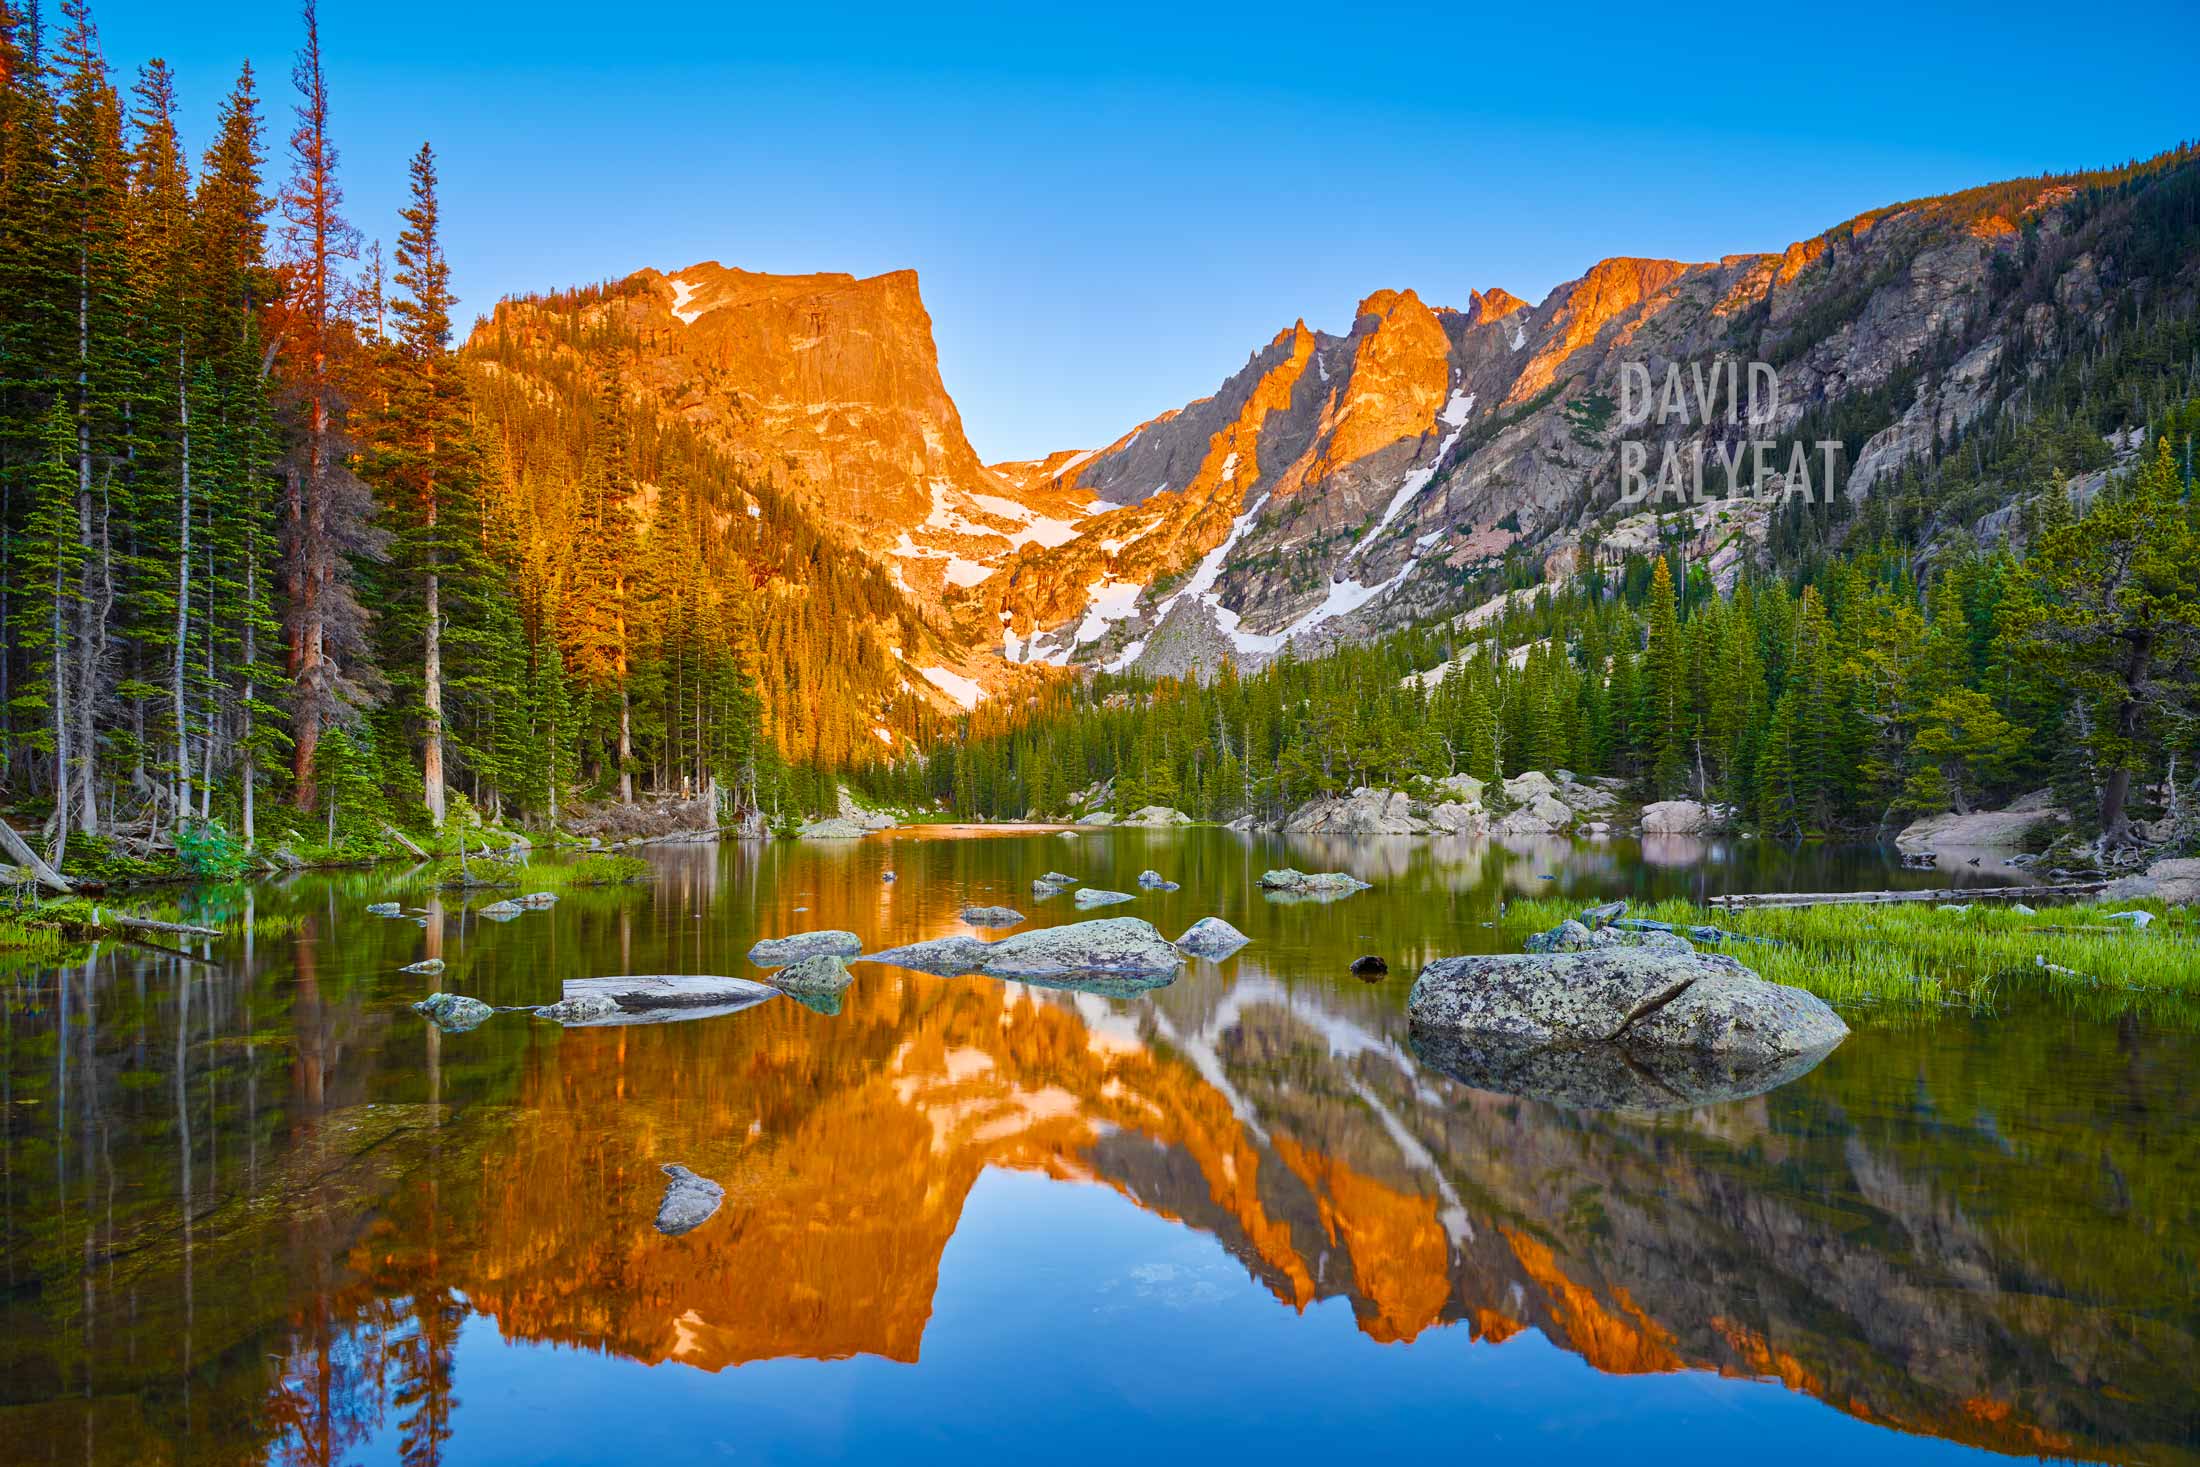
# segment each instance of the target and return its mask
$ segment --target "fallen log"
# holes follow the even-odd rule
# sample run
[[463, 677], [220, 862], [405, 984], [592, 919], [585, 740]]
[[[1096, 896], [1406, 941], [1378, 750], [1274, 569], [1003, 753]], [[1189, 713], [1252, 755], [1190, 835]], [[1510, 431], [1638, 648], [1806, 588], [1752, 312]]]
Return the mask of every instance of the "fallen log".
[[51, 866], [6, 821], [0, 821], [0, 850], [4, 850], [18, 866], [26, 868], [41, 887], [62, 895], [73, 895], [76, 891], [74, 884]]
[[1706, 899], [1706, 906], [1728, 910], [1791, 908], [1841, 904], [1888, 904], [1926, 902], [2029, 900], [2038, 897], [2072, 897], [2100, 892], [2110, 883], [2094, 881], [2027, 886], [1923, 889], [1825, 893], [1763, 893], [1712, 895]]
[[739, 1012], [778, 994], [779, 990], [769, 985], [742, 978], [705, 975], [642, 975], [564, 980], [561, 995], [566, 1001], [600, 994], [618, 1004], [618, 1012], [601, 1018], [574, 1023], [568, 1027], [587, 1027], [675, 1021], [718, 1016]]
[[225, 935], [221, 929], [199, 925], [169, 922], [118, 914], [104, 917], [95, 907], [95, 921], [98, 925], [111, 926], [124, 931], [139, 931], [191, 936], [220, 937]]
[[384, 828], [387, 834], [403, 848], [417, 859], [426, 860], [430, 859], [428, 853], [420, 847], [392, 824], [384, 821]]

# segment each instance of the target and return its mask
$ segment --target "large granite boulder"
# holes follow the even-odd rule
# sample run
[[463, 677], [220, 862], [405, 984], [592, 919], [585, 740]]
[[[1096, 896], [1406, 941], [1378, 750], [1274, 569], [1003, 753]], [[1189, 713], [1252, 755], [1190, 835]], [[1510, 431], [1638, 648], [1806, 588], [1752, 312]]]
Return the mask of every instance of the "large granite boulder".
[[887, 964], [938, 976], [955, 976], [979, 971], [992, 944], [965, 934], [889, 948], [854, 960]]
[[1113, 978], [1139, 980], [1137, 987], [1170, 981], [1182, 963], [1182, 955], [1150, 923], [1135, 917], [1090, 920], [1028, 931], [990, 943], [958, 936], [895, 947], [861, 959], [947, 976], [971, 974], [1040, 982], [1055, 979]]
[[1765, 981], [1728, 956], [1622, 945], [1601, 950], [1533, 955], [1492, 955], [1443, 959], [1427, 964], [1417, 979], [1407, 1005], [1414, 1024], [1446, 1034], [1478, 1036], [1535, 1045], [1578, 1046], [1622, 1044], [1630, 1050], [1676, 1049], [1755, 1057], [1786, 1056], [1829, 1047], [1848, 1035], [1847, 1026], [1825, 1002], [1801, 990]]
[[1121, 826], [1145, 828], [1161, 828], [1187, 826], [1194, 823], [1191, 817], [1173, 808], [1155, 805], [1144, 807], [1118, 821]]
[[1428, 821], [1415, 813], [1412, 799], [1402, 792], [1361, 787], [1344, 796], [1317, 798], [1302, 806], [1284, 820], [1283, 831], [1298, 834], [1419, 834], [1431, 829]]
[[1026, 920], [1023, 914], [1013, 909], [1002, 906], [989, 905], [965, 907], [959, 914], [961, 920], [970, 925], [983, 928], [1005, 928], [1019, 925]]
[[1105, 889], [1080, 887], [1073, 894], [1073, 902], [1081, 909], [1115, 904], [1135, 900], [1135, 894]]
[[2004, 809], [1972, 811], [1966, 814], [1945, 813], [1922, 818], [1906, 826], [1896, 837], [1897, 848], [1906, 854], [2006, 853], [2037, 849], [2045, 844], [2055, 827], [2068, 824], [2068, 813], [2054, 804], [2052, 791], [2043, 789], [2020, 798]]
[[539, 1007], [534, 1011], [536, 1016], [565, 1024], [589, 1024], [599, 1022], [619, 1013], [620, 1009], [615, 999], [606, 992], [587, 992], [564, 998], [555, 1003]]
[[819, 820], [802, 826], [798, 832], [799, 838], [807, 840], [856, 840], [873, 833], [871, 827], [858, 821], [835, 816]]
[[1689, 800], [1670, 800], [1651, 803], [1642, 810], [1641, 825], [1644, 835], [1690, 835], [1703, 833], [1716, 828], [1718, 821], [1713, 812], [1702, 803]]
[[815, 956], [826, 955], [847, 959], [862, 951], [862, 940], [852, 932], [841, 930], [821, 930], [774, 939], [761, 939], [752, 946], [747, 956], [751, 962], [764, 967], [787, 966]]
[[[1538, 791], [1499, 820], [1494, 829], [1502, 835], [1535, 835], [1562, 832], [1570, 828], [1576, 819], [1574, 811], [1554, 794], [1547, 791]], [[1508, 790], [1513, 785], [1516, 781], [1508, 781]]]

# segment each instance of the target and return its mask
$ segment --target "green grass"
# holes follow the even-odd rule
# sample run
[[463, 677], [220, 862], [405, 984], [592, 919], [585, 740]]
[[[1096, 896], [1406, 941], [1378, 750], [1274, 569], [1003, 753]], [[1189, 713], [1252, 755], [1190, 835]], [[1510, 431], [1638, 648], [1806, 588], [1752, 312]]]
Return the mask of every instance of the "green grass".
[[[573, 860], [530, 860], [523, 862], [507, 862], [476, 856], [468, 857], [467, 868], [477, 890], [553, 891], [574, 887], [609, 886], [636, 881], [648, 875], [651, 868], [641, 857], [596, 852]], [[424, 874], [428, 885], [455, 889], [460, 875], [459, 863], [454, 859], [437, 864]]]
[[[1725, 912], [1670, 900], [1627, 913], [1681, 925], [1710, 924], [1734, 933], [1774, 939], [1778, 945], [1728, 943], [1721, 948], [1767, 979], [1806, 989], [1844, 1007], [1992, 1009], [1998, 997], [2023, 984], [2083, 999], [2087, 1008], [2113, 1013], [2160, 1007], [2200, 1012], [2200, 914], [2150, 901], [2099, 906], [2065, 905], [2023, 916], [1998, 903], [1980, 903], [1961, 913], [1939, 911], [1935, 903], [1847, 904]], [[1516, 940], [1577, 915], [1586, 904], [1539, 899], [1513, 902], [1502, 929]], [[2156, 920], [2144, 931], [2104, 920], [2109, 910], [2150, 910]]]

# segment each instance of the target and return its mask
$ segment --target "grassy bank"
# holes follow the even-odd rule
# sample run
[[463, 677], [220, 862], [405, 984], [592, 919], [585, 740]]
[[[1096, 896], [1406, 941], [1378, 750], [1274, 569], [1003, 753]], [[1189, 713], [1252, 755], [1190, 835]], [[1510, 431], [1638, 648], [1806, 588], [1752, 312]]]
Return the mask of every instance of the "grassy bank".
[[[1932, 904], [1848, 904], [1726, 912], [1668, 900], [1627, 914], [1687, 925], [1706, 924], [1778, 944], [1728, 944], [1722, 948], [1768, 979], [1806, 989], [1844, 1007], [1989, 1009], [2021, 983], [2084, 999], [2088, 1007], [2115, 1012], [2163, 1007], [2200, 1014], [2200, 915], [2154, 902], [2055, 906], [2027, 916], [1986, 902], [1962, 912], [1942, 911]], [[1586, 903], [1534, 899], [1511, 903], [1502, 928], [1515, 941], [1577, 915]], [[2109, 911], [2147, 909], [2156, 919], [2144, 930], [2105, 920]]]

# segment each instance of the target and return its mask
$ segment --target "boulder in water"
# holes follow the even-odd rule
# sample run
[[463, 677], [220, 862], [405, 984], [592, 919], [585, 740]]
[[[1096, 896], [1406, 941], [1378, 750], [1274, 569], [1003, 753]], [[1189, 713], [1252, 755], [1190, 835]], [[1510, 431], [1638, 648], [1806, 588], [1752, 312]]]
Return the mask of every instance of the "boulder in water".
[[1414, 1024], [1446, 1034], [1480, 1036], [1532, 1044], [1573, 1046], [1622, 1043], [1630, 1049], [1684, 1049], [1748, 1057], [1778, 1057], [1828, 1047], [1847, 1036], [1847, 1025], [1820, 999], [1801, 990], [1764, 981], [1730, 957], [1639, 946], [1619, 946], [1598, 950], [1535, 955], [1470, 956], [1428, 963], [1417, 979], [1407, 1005]]
[[1302, 873], [1290, 867], [1266, 871], [1258, 881], [1264, 891], [1290, 896], [1327, 899], [1369, 889], [1371, 885], [1344, 873]]
[[970, 925], [985, 928], [1006, 928], [1022, 924], [1026, 919], [1022, 913], [1002, 906], [972, 906], [962, 910], [959, 919]]
[[1175, 946], [1195, 956], [1210, 960], [1226, 958], [1251, 942], [1247, 936], [1220, 917], [1205, 917], [1196, 922], [1176, 940]]
[[462, 1032], [472, 1029], [490, 1017], [493, 1011], [489, 1004], [469, 996], [439, 992], [411, 1005], [414, 1010], [427, 1016], [440, 1029], [450, 1032]]
[[402, 911], [399, 903], [392, 901], [371, 903], [365, 909], [368, 914], [383, 917], [396, 917], [401, 915]]
[[445, 962], [441, 958], [431, 957], [406, 966], [400, 970], [405, 973], [430, 975], [442, 973], [445, 969]]
[[657, 1213], [655, 1224], [659, 1232], [668, 1236], [680, 1236], [693, 1230], [709, 1220], [723, 1203], [724, 1191], [720, 1184], [698, 1175], [678, 1164], [666, 1164], [661, 1169], [670, 1180]]
[[1182, 962], [1181, 954], [1146, 920], [1128, 917], [1085, 921], [1021, 933], [987, 946], [981, 972], [993, 977], [1028, 978], [1073, 974], [1173, 975]]
[[1079, 908], [1088, 908], [1121, 903], [1135, 900], [1134, 894], [1101, 889], [1079, 887], [1074, 893], [1073, 900]]
[[1350, 970], [1353, 975], [1369, 982], [1377, 981], [1389, 974], [1389, 967], [1385, 959], [1377, 955], [1363, 955], [1351, 964]]
[[537, 910], [546, 909], [554, 906], [560, 899], [555, 892], [541, 891], [528, 894], [517, 899], [517, 904], [524, 908]]
[[499, 900], [477, 909], [476, 915], [494, 921], [503, 922], [513, 920], [522, 915], [523, 909], [518, 903], [510, 900]]
[[854, 933], [842, 930], [820, 930], [774, 939], [761, 939], [752, 946], [747, 956], [751, 962], [763, 967], [784, 967], [815, 956], [824, 955], [847, 959], [862, 951], [862, 940]]
[[781, 991], [795, 997], [830, 995], [837, 996], [847, 988], [851, 980], [845, 962], [838, 956], [821, 953], [777, 970], [766, 980]]
[[1163, 891], [1179, 890], [1179, 883], [1168, 880], [1152, 869], [1148, 869], [1141, 872], [1137, 878], [1137, 884], [1143, 889]]
[[536, 1016], [565, 1024], [588, 1023], [599, 1021], [619, 1012], [619, 1005], [607, 993], [591, 992], [561, 999], [555, 1003], [539, 1007], [534, 1011]]
[[978, 971], [991, 944], [967, 935], [957, 935], [944, 938], [903, 945], [851, 960], [882, 963], [939, 976], [954, 976]]

